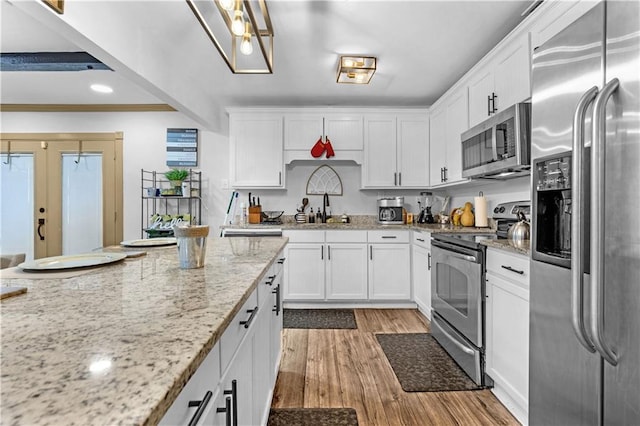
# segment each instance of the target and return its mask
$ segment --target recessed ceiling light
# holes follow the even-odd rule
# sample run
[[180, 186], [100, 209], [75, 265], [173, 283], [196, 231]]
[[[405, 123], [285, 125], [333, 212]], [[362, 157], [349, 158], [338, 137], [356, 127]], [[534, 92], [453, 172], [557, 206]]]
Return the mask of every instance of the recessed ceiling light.
[[114, 90], [110, 87], [102, 84], [92, 84], [90, 87], [92, 90], [101, 93], [112, 93], [113, 91]]

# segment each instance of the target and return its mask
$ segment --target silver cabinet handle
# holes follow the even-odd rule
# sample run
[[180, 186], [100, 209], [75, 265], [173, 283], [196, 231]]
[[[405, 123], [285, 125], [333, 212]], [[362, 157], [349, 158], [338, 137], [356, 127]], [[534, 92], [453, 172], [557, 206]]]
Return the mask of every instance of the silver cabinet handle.
[[594, 345], [603, 358], [613, 366], [617, 365], [617, 356], [605, 343], [603, 334], [604, 324], [604, 272], [603, 268], [604, 260], [604, 191], [605, 178], [604, 174], [605, 160], [605, 136], [606, 106], [610, 97], [619, 86], [618, 78], [614, 78], [605, 85], [594, 101], [592, 120], [591, 175], [591, 230], [590, 240], [591, 254], [590, 258], [591, 276], [591, 332]]
[[579, 342], [590, 352], [596, 352], [593, 343], [585, 328], [583, 307], [584, 301], [583, 275], [584, 269], [583, 260], [583, 248], [584, 226], [581, 207], [584, 187], [582, 170], [580, 166], [583, 162], [584, 140], [584, 126], [586, 110], [598, 93], [598, 88], [594, 86], [582, 95], [578, 103], [574, 114], [573, 127], [572, 166], [571, 187], [572, 204], [578, 207], [572, 210], [571, 225], [571, 239], [572, 243], [571, 258], [571, 315], [574, 332]]
[[190, 426], [196, 426], [211, 399], [212, 395], [212, 391], [206, 391], [204, 398], [200, 401], [189, 401], [188, 404], [189, 407], [198, 407], [196, 411], [190, 420], [188, 424]]

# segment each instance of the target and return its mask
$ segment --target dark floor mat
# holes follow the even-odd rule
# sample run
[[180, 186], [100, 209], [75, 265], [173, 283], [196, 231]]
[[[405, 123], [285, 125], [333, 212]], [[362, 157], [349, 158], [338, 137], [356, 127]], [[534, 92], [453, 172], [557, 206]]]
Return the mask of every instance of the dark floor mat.
[[351, 408], [279, 408], [270, 410], [268, 422], [268, 426], [358, 426], [357, 415], [355, 409]]
[[283, 318], [284, 328], [311, 329], [356, 329], [357, 327], [354, 313], [352, 309], [284, 309]]
[[404, 392], [425, 392], [475, 390], [484, 388], [475, 384], [429, 333], [409, 333], [407, 334], [376, 334], [377, 339], [391, 365], [394, 372]]

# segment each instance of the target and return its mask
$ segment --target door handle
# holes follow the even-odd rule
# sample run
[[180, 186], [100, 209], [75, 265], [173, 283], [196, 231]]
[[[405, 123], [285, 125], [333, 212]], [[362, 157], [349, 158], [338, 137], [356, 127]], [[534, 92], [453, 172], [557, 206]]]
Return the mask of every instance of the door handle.
[[522, 275], [524, 274], [524, 271], [522, 270], [518, 270], [513, 268], [513, 267], [505, 265], [501, 265], [501, 269], [502, 268], [509, 271]]
[[428, 253], [428, 270], [431, 270], [431, 253]]
[[496, 105], [495, 101], [497, 97], [497, 95], [493, 92], [492, 91], [491, 102], [491, 112], [492, 114], [497, 112], [498, 110], [495, 105]]
[[397, 186], [397, 172], [394, 172], [394, 186]]
[[579, 165], [583, 164], [584, 138], [584, 126], [586, 110], [598, 93], [598, 88], [594, 86], [582, 95], [576, 107], [573, 121], [572, 154], [571, 197], [577, 208], [572, 210], [571, 225], [571, 239], [572, 243], [571, 258], [571, 309], [572, 325], [576, 336], [581, 345], [585, 347], [589, 352], [596, 352], [593, 343], [585, 328], [584, 319], [584, 290], [583, 273], [584, 269], [583, 260], [583, 248], [584, 227], [582, 211], [583, 193], [584, 184], [582, 171]]
[[45, 224], [45, 219], [43, 218], [39, 218], [38, 220], [38, 224], [37, 233], [40, 239], [41, 240], [45, 240], [45, 236], [41, 234], [41, 229]]
[[328, 252], [328, 260], [331, 260], [330, 253], [330, 245], [327, 246]]
[[446, 182], [448, 180], [447, 173], [448, 170], [447, 167], [445, 167], [443, 168], [444, 176], [444, 182]]
[[281, 306], [280, 295], [280, 285], [278, 285], [272, 292], [276, 297], [276, 304], [274, 305], [274, 309], [271, 311], [276, 312], [276, 316], [278, 316], [280, 312], [281, 309], [280, 304]]
[[606, 106], [609, 99], [619, 86], [618, 78], [614, 78], [605, 85], [595, 99], [593, 108], [592, 119], [591, 175], [591, 233], [590, 237], [591, 253], [590, 259], [591, 275], [591, 307], [590, 311], [591, 323], [591, 333], [595, 347], [607, 362], [614, 366], [617, 365], [617, 356], [607, 345], [604, 340], [604, 272], [603, 268], [604, 262], [604, 203], [605, 177], [604, 173], [605, 165], [605, 136]]
[[487, 98], [487, 115], [490, 116], [491, 114], [491, 96], [488, 95]]
[[443, 327], [439, 327], [439, 331], [443, 333], [449, 340], [451, 342], [461, 350], [469, 355], [475, 355], [474, 351], [460, 343], [459, 341], [446, 331], [445, 331]]

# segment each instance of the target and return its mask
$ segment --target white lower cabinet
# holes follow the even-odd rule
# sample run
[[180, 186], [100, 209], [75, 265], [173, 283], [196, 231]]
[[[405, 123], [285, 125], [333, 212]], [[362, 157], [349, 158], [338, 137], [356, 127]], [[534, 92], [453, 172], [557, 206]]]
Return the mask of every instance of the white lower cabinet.
[[363, 301], [372, 300], [407, 301], [411, 300], [409, 231], [403, 230], [376, 231], [356, 230], [327, 231], [285, 231], [285, 235], [290, 239], [286, 251], [287, 258], [284, 277], [284, 300], [288, 302], [303, 301]]
[[[281, 252], [277, 260], [263, 276], [259, 278], [258, 287], [249, 297], [227, 327], [220, 339], [188, 382], [161, 421], [160, 425], [226, 425], [230, 424], [245, 425], [261, 425], [266, 424], [276, 379], [280, 357], [282, 322], [282, 316], [279, 293], [282, 281], [284, 256]], [[196, 413], [201, 405], [201, 414]]]
[[411, 300], [410, 263], [410, 251], [408, 231], [383, 230], [385, 231], [368, 231], [369, 251], [368, 273], [369, 277], [369, 300]]
[[325, 255], [324, 240], [324, 231], [284, 231], [283, 236], [290, 238], [285, 250], [286, 261], [284, 269], [284, 290], [283, 294], [284, 300], [325, 300], [325, 268], [324, 259]]
[[366, 300], [368, 283], [367, 274], [367, 256], [366, 231], [326, 231], [326, 245], [327, 251], [325, 284], [326, 282], [326, 300]]
[[414, 299], [419, 310], [429, 319], [431, 319], [431, 264], [430, 233], [417, 231], [413, 231], [412, 250], [412, 282]]
[[486, 297], [486, 364], [487, 372], [494, 381], [493, 392], [520, 422], [527, 424], [528, 414], [528, 371], [529, 349], [529, 258], [524, 256], [489, 248], [487, 252]]
[[182, 390], [174, 402], [159, 423], [161, 425], [185, 425], [190, 423], [192, 419], [199, 418], [198, 425], [210, 425], [214, 423], [215, 411], [215, 402], [214, 400], [220, 378], [220, 352], [218, 343], [212, 349]]

